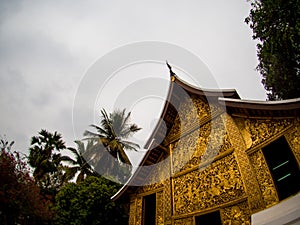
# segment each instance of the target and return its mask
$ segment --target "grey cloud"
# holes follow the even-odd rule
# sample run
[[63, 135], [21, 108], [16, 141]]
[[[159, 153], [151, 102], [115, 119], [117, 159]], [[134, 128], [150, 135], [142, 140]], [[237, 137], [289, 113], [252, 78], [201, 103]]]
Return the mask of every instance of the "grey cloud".
[[[0, 96], [1, 112], [0, 123], [1, 131], [14, 138], [16, 143], [21, 142], [20, 146], [28, 146], [30, 136], [35, 135], [42, 128], [53, 130], [57, 129], [71, 144], [73, 140], [72, 123], [71, 115], [74, 97], [84, 71], [96, 59], [118, 46], [137, 41], [150, 40], [166, 41], [183, 47], [192, 51], [200, 57], [214, 73], [221, 87], [237, 88], [244, 92], [243, 98], [261, 97], [263, 92], [258, 78], [248, 78], [257, 75], [254, 69], [256, 61], [255, 56], [255, 46], [252, 42], [250, 29], [243, 25], [243, 19], [249, 7], [243, 2], [218, 0], [210, 1], [199, 1], [194, 0], [186, 2], [181, 1], [91, 1], [24, 1], [16, 0], [6, 1], [0, 0]], [[79, 121], [80, 127], [88, 129], [88, 121]]]

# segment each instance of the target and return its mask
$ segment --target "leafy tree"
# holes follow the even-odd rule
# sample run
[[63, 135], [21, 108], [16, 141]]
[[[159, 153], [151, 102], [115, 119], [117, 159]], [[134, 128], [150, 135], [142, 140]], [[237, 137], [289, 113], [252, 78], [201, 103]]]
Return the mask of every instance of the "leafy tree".
[[63, 156], [61, 157], [62, 161], [66, 162], [72, 166], [66, 166], [66, 179], [69, 180], [73, 179], [76, 175], [78, 173], [76, 181], [76, 183], [83, 181], [87, 176], [95, 175], [95, 173], [93, 169], [89, 163], [87, 162], [83, 156], [83, 153], [89, 149], [93, 147], [93, 141], [89, 141], [88, 140], [86, 148], [82, 141], [74, 141], [77, 145], [77, 149], [73, 148], [68, 148], [73, 154], [76, 158], [74, 159], [68, 156]]
[[[85, 154], [85, 157], [90, 159], [94, 166], [96, 171], [102, 173], [111, 175], [120, 174], [119, 181], [122, 182], [127, 179], [131, 172], [125, 172], [129, 170], [131, 163], [129, 159], [126, 154], [125, 149], [129, 150], [133, 150], [137, 151], [139, 145], [128, 140], [128, 138], [141, 129], [135, 124], [130, 123], [130, 111], [126, 116], [125, 109], [121, 111], [117, 110], [112, 113], [108, 115], [104, 109], [101, 110], [101, 119], [100, 126], [94, 125], [90, 125], [97, 130], [95, 132], [85, 131], [84, 135], [90, 137], [87, 139], [93, 140], [97, 143], [90, 151]], [[126, 178], [122, 179], [124, 175]]]
[[53, 214], [50, 209], [51, 203], [44, 199], [34, 181], [30, 176], [29, 169], [26, 163], [19, 152], [11, 152], [11, 149], [13, 142], [9, 143], [2, 139], [0, 143], [0, 219], [0, 224], [47, 224], [52, 218]]
[[70, 183], [63, 187], [56, 196], [56, 204], [55, 208], [57, 213], [56, 212], [55, 224], [66, 224], [79, 225], [83, 224], [98, 225], [120, 225], [128, 223], [126, 208], [123, 203], [117, 202], [119, 203], [113, 202], [110, 198], [120, 187], [120, 186], [102, 177], [89, 176], [84, 181], [77, 184], [73, 183]]
[[38, 185], [45, 193], [53, 196], [64, 183], [64, 174], [61, 155], [60, 151], [66, 149], [66, 147], [61, 135], [57, 132], [51, 133], [43, 129], [39, 132], [39, 136], [35, 136], [31, 138], [31, 146], [29, 149], [29, 154], [28, 161], [30, 166], [34, 169], [33, 174], [34, 178]]
[[252, 0], [251, 3], [252, 8], [249, 15], [245, 20], [245, 21], [253, 31], [253, 39], [259, 40], [257, 46], [259, 63], [257, 67], [262, 76], [262, 82], [267, 92], [269, 100], [295, 98], [300, 97], [300, 0]]

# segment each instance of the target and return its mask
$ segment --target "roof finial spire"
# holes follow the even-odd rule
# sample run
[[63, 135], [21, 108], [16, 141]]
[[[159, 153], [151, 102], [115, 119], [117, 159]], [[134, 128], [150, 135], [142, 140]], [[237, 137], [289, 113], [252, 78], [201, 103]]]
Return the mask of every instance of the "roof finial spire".
[[170, 76], [171, 78], [177, 75], [173, 72], [172, 68], [168, 62], [167, 60], [166, 63], [168, 67], [170, 72]]

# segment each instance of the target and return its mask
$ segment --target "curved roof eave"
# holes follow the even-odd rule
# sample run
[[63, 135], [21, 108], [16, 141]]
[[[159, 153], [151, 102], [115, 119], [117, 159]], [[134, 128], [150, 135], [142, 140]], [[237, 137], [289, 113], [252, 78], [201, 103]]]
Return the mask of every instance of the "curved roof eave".
[[300, 107], [300, 98], [291, 99], [275, 101], [271, 101], [251, 100], [246, 100], [238, 99], [224, 98], [220, 97], [219, 100], [220, 103], [226, 106], [231, 107], [241, 108], [241, 107], [245, 108], [254, 109], [259, 109], [276, 110], [285, 109], [283, 110], [290, 109], [296, 109]]
[[230, 114], [241, 117], [252, 117], [275, 118], [282, 118], [295, 117], [299, 116], [300, 112], [300, 98], [276, 101], [267, 101], [247, 100], [219, 98], [219, 102], [226, 107], [226, 111]]
[[168, 93], [166, 99], [165, 104], [162, 111], [159, 122], [156, 125], [152, 133], [148, 139], [148, 140], [143, 148], [148, 149], [147, 153], [144, 155], [143, 159], [140, 163], [138, 168], [129, 179], [123, 186], [115, 195], [111, 197], [112, 200], [116, 200], [121, 197], [124, 192], [130, 187], [130, 184], [134, 183], [133, 181], [138, 174], [140, 169], [145, 163], [147, 159], [151, 152], [151, 147], [153, 143], [163, 121], [167, 113], [169, 108], [170, 100], [174, 94], [173, 89], [174, 91], [174, 85], [177, 85], [182, 88], [189, 93], [204, 96], [220, 97], [221, 96], [225, 97], [240, 98], [238, 94], [235, 89], [201, 89], [186, 82], [180, 79], [175, 75], [171, 75], [173, 76], [170, 76], [170, 83]]
[[240, 97], [236, 91], [235, 89], [206, 89], [197, 87], [186, 82], [182, 80], [175, 75], [173, 75], [170, 82], [169, 89], [165, 103], [161, 114], [160, 119], [145, 145], [144, 148], [147, 150], [151, 142], [155, 137], [160, 127], [163, 122], [165, 115], [167, 114], [170, 102], [171, 99], [174, 94], [174, 85], [177, 85], [189, 93], [192, 94], [208, 97], [222, 97], [227, 98], [240, 99]]

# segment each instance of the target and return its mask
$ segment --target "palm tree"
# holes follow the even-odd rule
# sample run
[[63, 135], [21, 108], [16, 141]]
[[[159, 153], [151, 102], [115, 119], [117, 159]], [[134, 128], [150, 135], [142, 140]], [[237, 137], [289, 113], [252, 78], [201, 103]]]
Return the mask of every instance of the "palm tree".
[[77, 145], [77, 149], [71, 147], [67, 148], [72, 152], [75, 157], [75, 159], [71, 158], [68, 156], [62, 156], [62, 161], [66, 162], [71, 165], [73, 166], [71, 167], [67, 166], [66, 169], [66, 179], [69, 180], [73, 179], [79, 171], [79, 173], [76, 179], [76, 183], [78, 183], [84, 180], [87, 176], [91, 176], [92, 175], [96, 176], [96, 174], [91, 166], [85, 159], [83, 156], [84, 153], [93, 147], [94, 143], [91, 139], [87, 143], [86, 148], [82, 141], [74, 141]]
[[66, 147], [61, 135], [55, 131], [53, 134], [43, 129], [39, 132], [39, 136], [35, 136], [31, 138], [31, 146], [29, 149], [28, 163], [34, 170], [33, 175], [37, 184], [43, 189], [48, 189], [48, 191], [55, 192], [64, 182], [62, 178], [63, 176], [60, 151], [67, 148]]
[[[132, 150], [137, 151], [139, 145], [135, 143], [127, 140], [128, 138], [141, 129], [135, 124], [130, 123], [130, 112], [126, 114], [125, 109], [121, 110], [117, 110], [112, 113], [108, 115], [106, 111], [103, 108], [101, 111], [101, 119], [100, 126], [95, 125], [91, 125], [91, 127], [95, 128], [96, 132], [85, 131], [84, 136], [88, 136], [87, 139], [96, 141], [96, 145], [85, 156], [89, 158], [94, 161], [95, 168], [96, 172], [106, 167], [106, 171], [108, 170], [112, 170], [116, 167], [116, 163], [120, 164], [124, 164], [131, 165], [130, 161], [126, 154], [125, 150]], [[112, 160], [110, 156], [112, 156], [114, 160]]]

